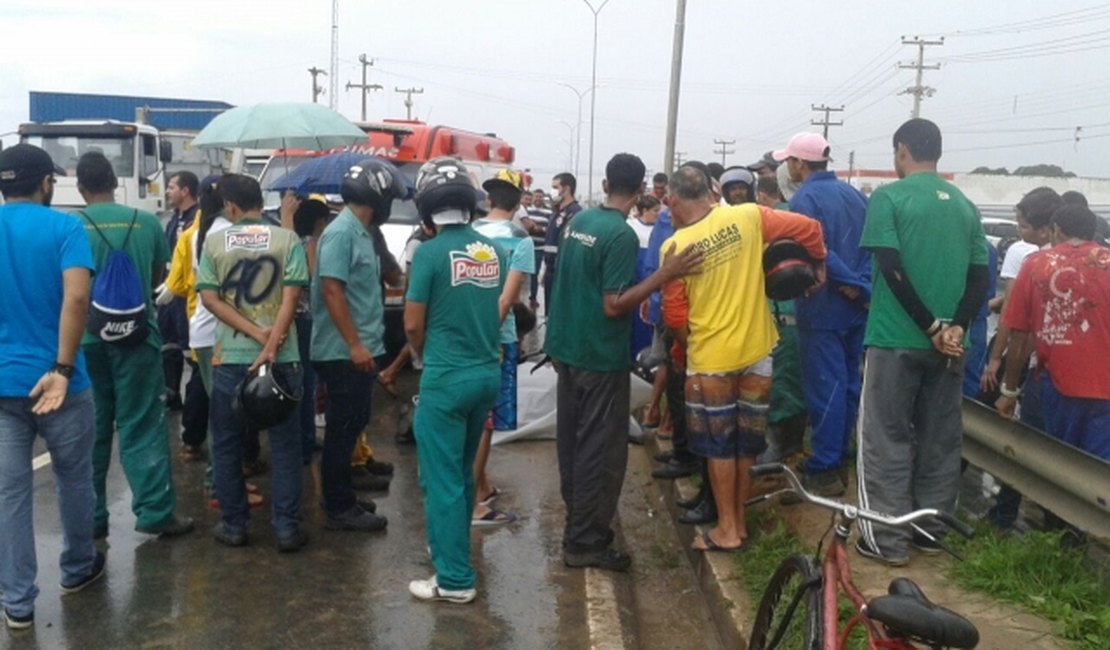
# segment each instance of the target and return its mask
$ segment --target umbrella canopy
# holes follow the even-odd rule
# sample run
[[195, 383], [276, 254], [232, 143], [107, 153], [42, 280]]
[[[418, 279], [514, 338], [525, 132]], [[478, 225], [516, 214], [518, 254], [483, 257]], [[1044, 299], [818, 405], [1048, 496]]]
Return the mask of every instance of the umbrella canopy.
[[[314, 193], [329, 195], [339, 194], [343, 178], [349, 169], [370, 157], [365, 154], [350, 152], [340, 152], [312, 159], [301, 163], [266, 189], [282, 193], [291, 189], [298, 197]], [[394, 174], [402, 179], [407, 189], [405, 199], [411, 198], [414, 191], [412, 180], [387, 161], [376, 159], [391, 167]]]
[[319, 151], [367, 142], [367, 134], [341, 115], [322, 105], [306, 103], [268, 103], [234, 108], [217, 116], [193, 140], [193, 146], [204, 148], [247, 148], [262, 149], [299, 148]]

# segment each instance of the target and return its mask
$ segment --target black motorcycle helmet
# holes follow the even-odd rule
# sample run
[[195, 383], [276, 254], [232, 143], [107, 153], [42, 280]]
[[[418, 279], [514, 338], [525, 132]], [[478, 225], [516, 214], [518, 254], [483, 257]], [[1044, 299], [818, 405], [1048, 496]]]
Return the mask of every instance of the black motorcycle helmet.
[[368, 158], [349, 168], [341, 184], [340, 193], [344, 202], [368, 206], [374, 209], [373, 223], [379, 225], [385, 223], [390, 217], [393, 200], [405, 198], [406, 189], [398, 171], [392, 164], [373, 158]]
[[426, 226], [458, 224], [469, 223], [475, 211], [477, 204], [476, 188], [468, 170], [459, 160], [448, 157], [442, 157], [426, 162], [417, 173], [415, 200], [419, 213]]
[[780, 239], [767, 246], [763, 254], [763, 267], [765, 275], [765, 292], [768, 298], [775, 301], [791, 300], [802, 297], [806, 291], [815, 285], [817, 280], [812, 261], [804, 248], [793, 239]]
[[302, 385], [289, 386], [283, 377], [274, 372], [274, 367], [268, 363], [262, 365], [253, 373], [247, 376], [237, 387], [232, 403], [233, 414], [241, 425], [256, 430], [264, 430], [285, 422], [296, 411], [303, 394]]

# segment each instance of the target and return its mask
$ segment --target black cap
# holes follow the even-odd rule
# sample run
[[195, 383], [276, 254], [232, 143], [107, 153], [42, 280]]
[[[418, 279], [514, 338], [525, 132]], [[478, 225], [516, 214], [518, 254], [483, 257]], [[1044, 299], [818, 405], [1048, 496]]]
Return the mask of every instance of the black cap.
[[773, 157], [772, 152], [768, 150], [760, 160], [748, 166], [747, 169], [754, 172], [765, 167], [769, 167], [773, 170], [778, 168], [779, 164]]
[[65, 176], [65, 171], [54, 163], [49, 155], [41, 148], [27, 144], [21, 143], [0, 151], [0, 186], [29, 182], [36, 182], [48, 175], [58, 175]]

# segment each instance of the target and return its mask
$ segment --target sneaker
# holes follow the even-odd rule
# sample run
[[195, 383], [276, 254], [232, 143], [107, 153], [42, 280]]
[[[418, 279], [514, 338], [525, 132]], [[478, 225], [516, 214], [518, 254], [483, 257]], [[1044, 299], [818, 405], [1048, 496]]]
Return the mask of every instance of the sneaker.
[[187, 517], [181, 517], [174, 514], [169, 521], [161, 525], [153, 527], [142, 527], [136, 526], [135, 530], [141, 533], [160, 536], [158, 537], [172, 537], [184, 535], [190, 533], [194, 530], [194, 519]]
[[[912, 538], [911, 545], [920, 552], [926, 555], [936, 555], [945, 552], [939, 541], [935, 541], [918, 532], [915, 531]], [[933, 537], [938, 537], [935, 533]]]
[[325, 521], [325, 527], [329, 530], [339, 530], [363, 532], [375, 532], [385, 530], [389, 521], [383, 516], [368, 512], [357, 505], [342, 513], [335, 516], [328, 514]]
[[363, 473], [356, 474], [352, 472], [351, 481], [352, 489], [356, 490], [377, 491], [388, 491], [391, 479], [387, 476], [379, 476], [371, 474], [364, 470]]
[[471, 603], [477, 597], [476, 589], [451, 590], [443, 589], [437, 585], [435, 575], [431, 578], [426, 580], [414, 580], [409, 583], [409, 591], [412, 596], [421, 600], [430, 601], [441, 601], [459, 604]]
[[60, 583], [60, 589], [63, 595], [75, 594], [81, 591], [99, 579], [103, 576], [106, 561], [106, 557], [103, 553], [97, 552], [92, 569], [84, 578], [70, 584]]
[[285, 537], [279, 537], [277, 543], [277, 548], [280, 553], [291, 553], [296, 552], [308, 544], [309, 539], [307, 534], [298, 528], [293, 534]]
[[12, 630], [24, 630], [33, 626], [34, 622], [34, 616], [33, 612], [23, 616], [18, 616], [12, 613], [4, 607], [3, 612], [3, 618], [8, 628]]
[[670, 461], [673, 457], [673, 451], [662, 451], [654, 454], [653, 457], [654, 460], [660, 463], [666, 463]]
[[627, 554], [610, 547], [603, 551], [590, 553], [574, 553], [564, 550], [564, 564], [569, 567], [576, 568], [594, 567], [615, 572], [627, 572], [631, 565], [631, 557]]
[[234, 547], [239, 547], [246, 546], [248, 542], [245, 531], [238, 531], [233, 529], [224, 522], [219, 522], [213, 529], [213, 537], [219, 542], [227, 546]]
[[862, 537], [856, 540], [855, 548], [858, 554], [866, 558], [886, 565], [892, 567], [899, 567], [904, 566], [909, 563], [909, 556], [886, 556], [866, 543]]

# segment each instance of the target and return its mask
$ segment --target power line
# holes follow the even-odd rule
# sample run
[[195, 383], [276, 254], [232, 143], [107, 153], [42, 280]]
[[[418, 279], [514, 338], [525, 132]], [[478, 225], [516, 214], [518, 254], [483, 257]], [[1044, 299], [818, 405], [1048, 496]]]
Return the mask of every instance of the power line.
[[843, 120], [833, 122], [829, 120], [831, 112], [844, 112], [844, 106], [836, 107], [831, 107], [823, 104], [819, 106], [811, 103], [811, 110], [824, 113], [823, 119], [819, 120], [811, 120], [811, 125], [823, 127], [823, 137], [828, 138], [829, 126], [841, 126], [844, 124]]
[[1110, 17], [1110, 7], [1104, 4], [1096, 6], [1021, 21], [965, 30], [958, 30], [951, 34], [952, 37], [960, 37], [993, 35], [1050, 29], [1095, 21]]
[[927, 69], [932, 70], [940, 70], [940, 64], [926, 65], [924, 61], [924, 51], [926, 46], [941, 46], [945, 43], [943, 36], [938, 40], [925, 40], [918, 37], [910, 40], [904, 37], [900, 41], [905, 45], [914, 45], [918, 47], [918, 55], [916, 63], [910, 64], [899, 63], [899, 69], [916, 69], [916, 78], [915, 85], [905, 90], [904, 94], [912, 94], [914, 98], [914, 105], [912, 115], [915, 119], [920, 117], [920, 110], [921, 102], [924, 97], [930, 97], [935, 93], [935, 89], [923, 85], [923, 71]]

